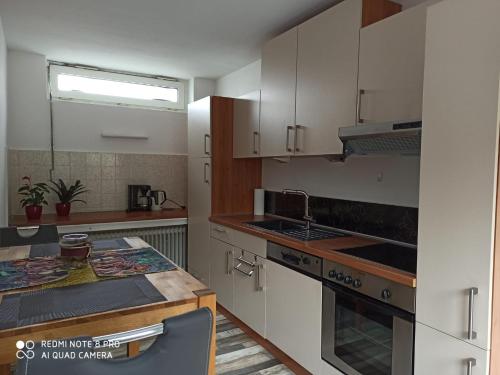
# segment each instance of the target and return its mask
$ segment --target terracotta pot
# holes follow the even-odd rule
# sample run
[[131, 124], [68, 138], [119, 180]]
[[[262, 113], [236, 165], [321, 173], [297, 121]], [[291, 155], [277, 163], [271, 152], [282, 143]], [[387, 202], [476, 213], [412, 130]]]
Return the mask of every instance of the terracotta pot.
[[57, 203], [56, 206], [56, 211], [58, 216], [69, 216], [70, 211], [71, 207], [71, 203]]
[[42, 213], [43, 208], [42, 206], [34, 205], [29, 205], [25, 207], [25, 212], [28, 220], [40, 220]]

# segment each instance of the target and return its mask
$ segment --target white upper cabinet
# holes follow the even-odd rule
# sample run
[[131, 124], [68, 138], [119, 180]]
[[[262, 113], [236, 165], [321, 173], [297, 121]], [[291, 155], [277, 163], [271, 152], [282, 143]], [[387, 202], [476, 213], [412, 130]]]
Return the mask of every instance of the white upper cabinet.
[[233, 143], [233, 156], [236, 158], [243, 158], [258, 157], [260, 154], [260, 104], [261, 98], [260, 89], [237, 98], [234, 102]]
[[[499, 14], [500, 2], [493, 0], [447, 0], [428, 8], [423, 110], [423, 123], [420, 180], [417, 295], [416, 318], [419, 322], [484, 349], [490, 348], [492, 280], [498, 149], [500, 46], [491, 36], [500, 34]], [[477, 288], [477, 294], [470, 295], [471, 288]]]
[[297, 38], [297, 28], [293, 28], [267, 43], [262, 50], [261, 107], [261, 124], [260, 128], [261, 136], [260, 142], [261, 148], [261, 156], [275, 156], [292, 155], [294, 151], [295, 138], [295, 106], [296, 84]]
[[210, 137], [211, 133], [211, 97], [206, 97], [188, 105], [188, 154], [190, 158], [203, 157], [211, 157], [211, 141]]
[[409, 9], [366, 27], [360, 31], [359, 78], [359, 123], [403, 122], [407, 121], [422, 120], [422, 104], [425, 49], [426, 17], [427, 6], [421, 5]]
[[356, 109], [359, 41], [359, 31], [361, 27], [362, 9], [362, 0], [346, 0], [300, 25], [298, 31], [297, 85], [296, 98], [296, 143], [295, 151], [296, 155], [302, 155], [341, 154], [343, 150], [342, 143], [338, 137], [338, 131], [339, 127], [355, 125], [356, 119]]

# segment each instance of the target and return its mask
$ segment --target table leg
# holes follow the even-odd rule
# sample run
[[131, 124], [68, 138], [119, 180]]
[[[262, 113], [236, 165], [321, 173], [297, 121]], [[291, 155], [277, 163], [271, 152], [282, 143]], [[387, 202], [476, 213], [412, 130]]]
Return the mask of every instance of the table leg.
[[210, 355], [208, 375], [215, 375], [215, 367], [216, 345], [216, 294], [212, 291], [208, 289], [194, 292], [198, 297], [198, 308], [207, 307], [212, 311], [213, 316], [212, 333], [212, 337], [210, 349]]
[[133, 357], [139, 354], [140, 350], [140, 342], [138, 341], [135, 341], [127, 343], [127, 356], [129, 357]]
[[0, 364], [0, 375], [11, 375], [11, 365], [9, 364]]

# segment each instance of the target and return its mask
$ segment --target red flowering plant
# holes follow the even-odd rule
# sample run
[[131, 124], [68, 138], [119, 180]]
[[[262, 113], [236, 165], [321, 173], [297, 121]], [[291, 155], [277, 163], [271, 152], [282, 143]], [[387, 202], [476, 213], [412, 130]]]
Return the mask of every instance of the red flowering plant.
[[18, 193], [21, 197], [20, 202], [22, 207], [33, 206], [38, 206], [47, 205], [48, 203], [45, 198], [45, 194], [49, 193], [49, 189], [46, 183], [32, 183], [31, 177], [27, 176], [22, 177], [23, 185], [18, 189]]

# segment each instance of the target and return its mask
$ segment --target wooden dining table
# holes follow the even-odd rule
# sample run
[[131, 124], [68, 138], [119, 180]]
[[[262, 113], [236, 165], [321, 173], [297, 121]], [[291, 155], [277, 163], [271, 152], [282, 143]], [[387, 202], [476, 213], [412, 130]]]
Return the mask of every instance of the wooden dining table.
[[[164, 319], [204, 307], [208, 307], [213, 312], [213, 329], [209, 363], [209, 375], [215, 374], [215, 333], [216, 295], [202, 283], [178, 266], [175, 270], [147, 274], [146, 278], [160, 293], [166, 299], [160, 302], [74, 317], [47, 321], [41, 323], [0, 330], [0, 375], [10, 374], [10, 367], [16, 360], [16, 342], [20, 340], [24, 341], [31, 340], [36, 341], [68, 338], [82, 336], [101, 336], [130, 330], [161, 323]], [[28, 258], [30, 253], [31, 245], [0, 248], [0, 262]], [[135, 238], [123, 238], [130, 246], [137, 249], [151, 246], [141, 239]], [[4, 296], [8, 294], [25, 292], [40, 289], [41, 285], [32, 287], [0, 292], [0, 305]], [[128, 347], [128, 355], [133, 356], [139, 354], [139, 342], [129, 342]], [[50, 287], [49, 283], [45, 284], [45, 288]]]

